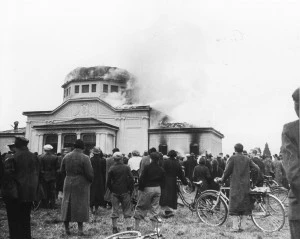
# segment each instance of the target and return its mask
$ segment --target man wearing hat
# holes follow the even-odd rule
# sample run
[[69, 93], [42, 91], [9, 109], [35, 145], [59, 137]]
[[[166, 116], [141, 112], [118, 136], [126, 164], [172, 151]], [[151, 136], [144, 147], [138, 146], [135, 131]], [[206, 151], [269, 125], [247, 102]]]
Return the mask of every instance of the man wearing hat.
[[5, 174], [9, 174], [13, 178], [16, 183], [16, 189], [14, 195], [10, 194], [6, 194], [3, 198], [5, 202], [7, 211], [7, 215], [9, 227], [9, 233], [11, 239], [31, 239], [30, 217], [31, 211], [32, 202], [37, 199], [37, 191], [39, 175], [39, 163], [36, 155], [30, 152], [27, 147], [29, 141], [23, 137], [15, 137], [15, 145], [16, 151], [12, 158], [13, 166], [12, 168], [5, 167]]
[[298, 118], [296, 121], [291, 122], [284, 125], [282, 135], [282, 144], [281, 151], [283, 158], [283, 164], [290, 187], [289, 196], [289, 209], [288, 213], [290, 229], [291, 237], [293, 239], [300, 238], [300, 176], [300, 158], [299, 153], [300, 149], [299, 144], [299, 106], [300, 104], [299, 99], [299, 95], [300, 87], [293, 92], [292, 96], [294, 103], [294, 108]]
[[48, 208], [53, 209], [55, 205], [56, 191], [56, 173], [59, 167], [58, 162], [58, 157], [53, 154], [52, 151], [53, 147], [49, 144], [48, 144], [44, 146], [44, 151], [45, 153], [41, 155], [39, 159], [41, 164], [41, 170], [43, 181], [43, 185], [45, 193], [45, 198], [43, 203], [46, 208]]
[[130, 194], [133, 190], [134, 182], [133, 176], [129, 167], [129, 166], [123, 164], [122, 160], [123, 156], [121, 152], [114, 152], [113, 156], [115, 163], [109, 170], [107, 182], [107, 186], [112, 193], [112, 216], [111, 214], [113, 229], [113, 234], [118, 232], [117, 224], [117, 220], [119, 217], [119, 211], [120, 203], [122, 206], [123, 214], [125, 219], [125, 223], [127, 227], [127, 231], [132, 229], [131, 217], [132, 217], [131, 203]]

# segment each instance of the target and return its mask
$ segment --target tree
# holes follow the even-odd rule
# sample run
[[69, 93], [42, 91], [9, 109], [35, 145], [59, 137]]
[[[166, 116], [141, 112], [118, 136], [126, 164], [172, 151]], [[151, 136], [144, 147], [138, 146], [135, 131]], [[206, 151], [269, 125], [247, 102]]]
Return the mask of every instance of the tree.
[[263, 155], [267, 156], [271, 156], [271, 153], [267, 142], [265, 145], [265, 147], [263, 153]]

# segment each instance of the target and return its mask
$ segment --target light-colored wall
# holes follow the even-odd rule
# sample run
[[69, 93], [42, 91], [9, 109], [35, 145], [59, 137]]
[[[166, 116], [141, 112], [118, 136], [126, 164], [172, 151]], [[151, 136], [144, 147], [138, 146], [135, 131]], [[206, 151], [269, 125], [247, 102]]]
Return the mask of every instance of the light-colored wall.
[[[121, 94], [121, 87], [126, 87], [126, 83], [121, 83], [114, 81], [103, 80], [95, 81], [89, 81], [87, 80], [83, 82], [72, 82], [65, 87], [68, 88], [70, 87], [70, 95], [66, 96], [63, 101], [65, 101], [69, 99], [83, 98], [88, 97], [99, 97], [102, 99], [106, 97], [108, 95], [106, 94], [111, 93], [111, 87], [112, 85], [117, 86], [119, 87], [119, 91]], [[89, 85], [89, 92], [87, 93], [82, 93], [82, 85]], [[103, 91], [103, 86], [104, 84], [108, 85], [108, 93], [104, 92]], [[92, 92], [92, 84], [96, 84], [96, 92]], [[79, 85], [79, 93], [75, 93], [75, 85]], [[64, 88], [62, 91], [63, 95], [64, 93]]]
[[[94, 118], [103, 122], [119, 127], [116, 138], [116, 140], [111, 136], [115, 134], [114, 131], [107, 131], [106, 143], [99, 143], [103, 148], [104, 153], [111, 153], [111, 151], [115, 146], [115, 141], [117, 146], [121, 152], [128, 153], [134, 150], [138, 150], [142, 152], [148, 148], [148, 126], [149, 124], [148, 111], [136, 111], [130, 112], [126, 111], [120, 112], [115, 111], [98, 101], [84, 101], [80, 102], [70, 102], [52, 115], [44, 116], [28, 116], [26, 131], [26, 136], [30, 141], [29, 146], [32, 152], [42, 153], [41, 134], [52, 133], [33, 129], [32, 127], [36, 125], [42, 125], [71, 120], [75, 118]], [[96, 133], [99, 131], [81, 130], [79, 129], [75, 131], [81, 133], [87, 132]], [[68, 131], [63, 131], [62, 135]], [[104, 140], [103, 136], [100, 140]]]
[[150, 134], [150, 139], [149, 148], [154, 147], [158, 150], [159, 145], [165, 142], [168, 147], [168, 151], [172, 149], [176, 150], [182, 154], [190, 153], [190, 147], [191, 143], [195, 143], [199, 144], [199, 149], [200, 153], [204, 153], [206, 151], [213, 154], [213, 156], [217, 156], [222, 150], [222, 139], [212, 133], [200, 133], [197, 141], [194, 140], [192, 135], [188, 133], [164, 133], [163, 135], [159, 134]]
[[14, 143], [15, 139], [15, 137], [13, 136], [9, 137], [11, 136], [7, 137], [0, 137], [0, 150], [1, 154], [5, 153], [9, 151], [9, 147], [8, 149], [7, 145], [10, 144]]

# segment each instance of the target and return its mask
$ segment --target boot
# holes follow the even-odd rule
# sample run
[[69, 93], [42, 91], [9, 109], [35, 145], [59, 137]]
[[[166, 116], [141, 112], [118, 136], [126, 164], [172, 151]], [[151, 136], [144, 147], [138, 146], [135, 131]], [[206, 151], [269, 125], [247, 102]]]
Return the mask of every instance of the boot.
[[69, 226], [69, 222], [67, 221], [64, 222], [65, 232], [68, 236], [69, 235], [71, 234], [70, 231]]
[[133, 229], [132, 222], [131, 218], [125, 218], [125, 222], [126, 228], [127, 231], [131, 231]]
[[120, 232], [119, 231], [117, 227], [117, 218], [113, 218], [112, 221], [113, 230], [113, 234]]
[[80, 236], [84, 236], [83, 229], [83, 222], [78, 222], [78, 235]]
[[242, 227], [243, 224], [245, 224], [246, 216], [242, 216], [241, 214], [239, 221], [239, 231], [243, 231], [244, 229]]

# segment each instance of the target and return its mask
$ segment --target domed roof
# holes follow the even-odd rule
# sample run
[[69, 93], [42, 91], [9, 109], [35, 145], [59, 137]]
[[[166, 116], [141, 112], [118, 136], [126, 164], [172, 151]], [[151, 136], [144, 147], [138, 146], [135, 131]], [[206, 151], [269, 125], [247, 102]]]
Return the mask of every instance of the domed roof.
[[112, 80], [120, 81], [120, 83], [124, 83], [132, 77], [130, 73], [126, 70], [115, 67], [105, 66], [97, 66], [93, 67], [79, 67], [71, 71], [66, 77], [64, 83], [64, 85], [71, 81], [78, 81], [95, 79]]

